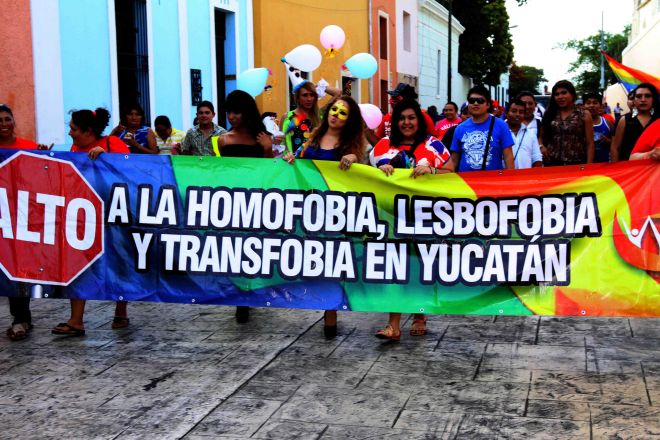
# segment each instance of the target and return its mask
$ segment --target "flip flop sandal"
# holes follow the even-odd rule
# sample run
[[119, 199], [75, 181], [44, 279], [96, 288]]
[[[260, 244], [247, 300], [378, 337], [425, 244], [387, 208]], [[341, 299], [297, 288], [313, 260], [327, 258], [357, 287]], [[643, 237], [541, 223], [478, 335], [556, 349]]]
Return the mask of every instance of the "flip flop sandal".
[[55, 335], [71, 336], [75, 336], [77, 337], [85, 335], [85, 330], [77, 328], [72, 326], [67, 323], [59, 323], [56, 327], [51, 330], [51, 333]]
[[120, 329], [127, 328], [129, 325], [129, 318], [125, 317], [114, 316], [111, 326], [112, 329]]
[[9, 339], [13, 341], [19, 341], [24, 339], [28, 336], [28, 332], [32, 329], [32, 325], [25, 323], [18, 323], [11, 325], [13, 326], [7, 329], [6, 333]]
[[385, 328], [377, 331], [375, 335], [376, 338], [389, 340], [394, 341], [399, 341], [401, 337], [401, 332], [395, 333], [395, 332], [392, 326], [388, 324]]
[[427, 332], [426, 324], [426, 320], [424, 319], [414, 319], [410, 329], [410, 334], [413, 336], [422, 336], [426, 334]]

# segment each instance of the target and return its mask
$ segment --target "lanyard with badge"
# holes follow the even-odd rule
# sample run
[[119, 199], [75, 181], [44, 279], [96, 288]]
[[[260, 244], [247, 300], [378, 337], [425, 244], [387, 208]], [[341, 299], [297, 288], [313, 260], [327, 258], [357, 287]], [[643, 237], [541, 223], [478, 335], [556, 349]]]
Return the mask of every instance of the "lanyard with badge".
[[523, 132], [519, 142], [517, 143], [516, 148], [517, 146], [516, 150], [514, 154], [514, 162], [517, 157], [517, 153], [518, 154], [526, 133], [527, 132], [527, 128], [522, 128]]

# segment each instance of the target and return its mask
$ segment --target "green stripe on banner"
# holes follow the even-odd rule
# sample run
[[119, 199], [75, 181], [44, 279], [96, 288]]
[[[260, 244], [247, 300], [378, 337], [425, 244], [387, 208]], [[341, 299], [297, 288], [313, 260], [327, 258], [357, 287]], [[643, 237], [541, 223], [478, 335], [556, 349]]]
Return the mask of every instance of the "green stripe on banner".
[[[295, 167], [280, 159], [252, 159], [225, 157], [180, 156], [172, 156], [173, 168], [181, 199], [185, 204], [186, 188], [190, 186], [196, 186], [259, 189], [277, 188], [283, 190], [313, 190], [326, 191], [328, 188], [322, 176], [312, 161], [302, 160], [296, 162]], [[231, 277], [232, 282], [238, 287], [246, 292], [251, 290], [288, 283], [275, 272], [271, 278], [264, 279], [256, 278], [252, 279], [246, 278]], [[300, 236], [304, 235], [301, 231]]]
[[[407, 193], [411, 196], [415, 194], [438, 195], [438, 186], [421, 193], [418, 183], [408, 178], [392, 178], [385, 182], [379, 179], [373, 179], [373, 169], [366, 167], [353, 167], [348, 180], [346, 172], [340, 170], [336, 162], [322, 161], [297, 160], [293, 166], [280, 159], [247, 160], [239, 158], [172, 156], [174, 172], [181, 196], [184, 201], [187, 186], [222, 186], [232, 188], [271, 188], [299, 190], [334, 190], [344, 192], [370, 192], [375, 193], [381, 219], [392, 222], [392, 202], [396, 194]], [[509, 287], [499, 286], [468, 287], [459, 285], [450, 287], [422, 285], [416, 277], [412, 277], [407, 284], [342, 283], [353, 311], [390, 311], [392, 307], [405, 312], [447, 313], [450, 309], [452, 313], [530, 315], [531, 311], [525, 307]], [[263, 287], [273, 286], [288, 282], [275, 275], [269, 279], [231, 278], [240, 289], [247, 291]], [[458, 186], [457, 196], [471, 194], [471, 198], [476, 198], [470, 187], [457, 175], [445, 176], [452, 179], [454, 188]], [[356, 238], [354, 247], [358, 261], [362, 259], [361, 239]], [[410, 273], [419, 273], [419, 263], [416, 258], [410, 258]]]

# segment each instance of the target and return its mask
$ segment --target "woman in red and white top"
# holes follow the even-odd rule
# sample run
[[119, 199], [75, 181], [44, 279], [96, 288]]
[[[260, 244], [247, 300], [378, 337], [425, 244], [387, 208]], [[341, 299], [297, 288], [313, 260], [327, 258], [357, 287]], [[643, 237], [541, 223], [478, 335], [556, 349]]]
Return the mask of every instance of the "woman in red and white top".
[[[79, 152], [86, 153], [93, 160], [103, 153], [118, 153], [129, 154], [129, 148], [122, 140], [115, 136], [101, 136], [110, 121], [110, 114], [106, 109], [98, 108], [94, 111], [90, 110], [80, 110], [71, 112], [70, 129], [69, 133], [74, 143], [71, 148], [71, 152]], [[69, 321], [58, 324], [51, 332], [57, 335], [84, 336], [85, 332], [83, 320], [86, 301], [79, 299], [71, 299], [71, 315]], [[128, 326], [127, 307], [127, 301], [117, 301], [112, 328], [123, 328]]]
[[[377, 167], [388, 176], [392, 175], [398, 167], [412, 169], [409, 177], [414, 178], [427, 174], [448, 173], [454, 170], [448, 149], [435, 137], [427, 134], [426, 122], [419, 105], [416, 101], [409, 100], [401, 102], [395, 106], [392, 116], [391, 137], [384, 138], [375, 145], [370, 154], [370, 161], [373, 166]], [[381, 339], [399, 340], [401, 333], [400, 327], [401, 313], [390, 313], [388, 325], [377, 332], [375, 336]], [[426, 320], [423, 314], [415, 314], [410, 331], [411, 336], [418, 336], [426, 334]]]
[[392, 119], [391, 136], [381, 139], [370, 152], [370, 164], [380, 169], [388, 176], [393, 174], [396, 168], [403, 168], [412, 169], [410, 176], [415, 177], [425, 174], [431, 174], [451, 172], [450, 153], [440, 140], [433, 136], [427, 134], [426, 122], [419, 105], [416, 101], [409, 100], [399, 103], [393, 110]]

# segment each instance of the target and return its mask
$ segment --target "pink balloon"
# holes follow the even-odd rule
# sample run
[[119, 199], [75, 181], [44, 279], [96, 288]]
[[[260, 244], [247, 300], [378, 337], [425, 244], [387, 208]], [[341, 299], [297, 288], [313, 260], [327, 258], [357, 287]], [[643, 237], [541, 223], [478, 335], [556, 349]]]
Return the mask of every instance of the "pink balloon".
[[381, 110], [376, 106], [372, 104], [367, 103], [359, 104], [362, 117], [366, 124], [369, 129], [376, 129], [380, 124], [382, 120], [383, 116]]
[[328, 25], [321, 31], [320, 38], [321, 45], [326, 49], [340, 49], [344, 44], [346, 37], [344, 32], [342, 28], [338, 26], [334, 25]]

